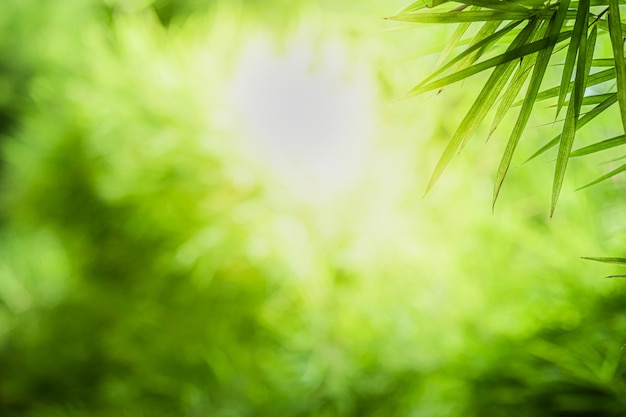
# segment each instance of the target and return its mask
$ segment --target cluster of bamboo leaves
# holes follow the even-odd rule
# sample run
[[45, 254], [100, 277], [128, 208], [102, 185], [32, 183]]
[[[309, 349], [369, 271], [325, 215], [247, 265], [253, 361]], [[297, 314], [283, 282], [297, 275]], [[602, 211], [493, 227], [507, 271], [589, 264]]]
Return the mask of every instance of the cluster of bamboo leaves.
[[[532, 155], [531, 159], [558, 145], [558, 153], [554, 174], [551, 209], [552, 216], [558, 200], [569, 159], [609, 149], [626, 143], [626, 135], [621, 135], [573, 150], [576, 131], [617, 103], [620, 109], [622, 127], [626, 130], [626, 68], [624, 59], [623, 34], [626, 28], [621, 22], [619, 6], [625, 0], [458, 0], [418, 0], [388, 19], [416, 23], [450, 23], [458, 25], [442, 52], [435, 70], [406, 94], [407, 98], [431, 91], [435, 91], [484, 71], [492, 71], [478, 96], [449, 141], [434, 169], [426, 190], [430, 190], [440, 177], [454, 154], [459, 152], [489, 114], [495, 114], [489, 132], [490, 137], [509, 111], [517, 110], [517, 118], [498, 168], [494, 187], [492, 205], [496, 201], [516, 149], [529, 120], [533, 107], [539, 100], [557, 99], [555, 119], [564, 111], [565, 116], [561, 132]], [[542, 82], [555, 53], [566, 48], [566, 55], [562, 67], [560, 84], [552, 88], [541, 90]], [[610, 39], [612, 57], [595, 57], [597, 37], [607, 34]], [[584, 186], [593, 185], [626, 170], [625, 164]], [[603, 94], [593, 92], [588, 87], [608, 82], [616, 85]], [[471, 25], [479, 25], [471, 36]]]

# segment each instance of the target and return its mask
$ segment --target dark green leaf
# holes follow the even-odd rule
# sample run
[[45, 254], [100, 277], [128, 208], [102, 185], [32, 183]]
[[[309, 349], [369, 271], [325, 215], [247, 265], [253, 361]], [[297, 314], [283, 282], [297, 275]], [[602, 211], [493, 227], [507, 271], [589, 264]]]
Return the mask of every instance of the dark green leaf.
[[[579, 45], [578, 59], [574, 84], [573, 96], [568, 105], [567, 116], [563, 128], [560, 141], [559, 150], [557, 156], [553, 186], [551, 209], [551, 216], [553, 215], [563, 183], [564, 177], [575, 137], [583, 97], [586, 86], [586, 79], [590, 70], [597, 33], [597, 27], [594, 26], [588, 40], [586, 34], [588, 22], [588, 13], [586, 12], [580, 17], [583, 21], [582, 26], [584, 28]], [[586, 52], [589, 46], [590, 53]]]
[[568, 48], [566, 57], [562, 73], [556, 112], [557, 117], [564, 103], [573, 71], [581, 39], [586, 36], [589, 8], [589, 0], [580, 0], [577, 10], [577, 16]]
[[[610, 37], [615, 62], [620, 63], [624, 63], [624, 42], [622, 34], [622, 27], [620, 17], [619, 0], [609, 0], [609, 6], [608, 21]], [[616, 65], [617, 93], [623, 128], [626, 133], [626, 65]]]
[[582, 257], [582, 259], [584, 259], [598, 262], [616, 264], [622, 265], [626, 265], [626, 258], [612, 257]]

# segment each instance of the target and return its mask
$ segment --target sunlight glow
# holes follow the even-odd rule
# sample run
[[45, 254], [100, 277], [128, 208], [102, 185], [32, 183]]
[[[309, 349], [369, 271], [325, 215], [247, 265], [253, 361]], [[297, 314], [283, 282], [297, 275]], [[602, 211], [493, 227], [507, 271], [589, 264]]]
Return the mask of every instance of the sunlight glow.
[[298, 196], [315, 199], [331, 196], [355, 182], [363, 171], [370, 136], [375, 124], [373, 107], [374, 97], [373, 82], [350, 68], [346, 58], [346, 48], [338, 43], [315, 49], [310, 45], [303, 42], [290, 46], [284, 54], [274, 52], [268, 42], [257, 41], [251, 45], [244, 54], [233, 81], [232, 90], [233, 103], [240, 114], [247, 141], [253, 149]]

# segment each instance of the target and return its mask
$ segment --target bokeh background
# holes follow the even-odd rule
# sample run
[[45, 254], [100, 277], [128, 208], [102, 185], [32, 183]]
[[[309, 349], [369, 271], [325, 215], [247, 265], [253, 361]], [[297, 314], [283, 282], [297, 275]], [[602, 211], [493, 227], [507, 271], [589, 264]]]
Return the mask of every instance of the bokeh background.
[[[427, 197], [422, 194], [432, 167], [480, 86], [470, 80], [437, 93], [406, 101], [398, 99], [432, 69], [452, 27], [413, 27], [382, 20], [407, 5], [405, 0], [297, 0], [2, 0], [0, 12], [0, 415], [9, 417], [146, 416], [626, 416], [626, 370], [622, 350], [626, 338], [625, 283], [601, 278], [617, 268], [581, 260], [581, 256], [622, 256], [625, 218], [619, 180], [579, 192], [573, 190], [606, 170], [607, 155], [582, 165], [574, 160], [554, 219], [548, 218], [552, 155], [523, 165], [522, 161], [555, 131], [542, 103], [492, 215], [491, 185], [511, 120], [485, 145], [486, 130], [479, 133]], [[608, 136], [617, 128], [611, 116], [580, 135], [585, 141]]]

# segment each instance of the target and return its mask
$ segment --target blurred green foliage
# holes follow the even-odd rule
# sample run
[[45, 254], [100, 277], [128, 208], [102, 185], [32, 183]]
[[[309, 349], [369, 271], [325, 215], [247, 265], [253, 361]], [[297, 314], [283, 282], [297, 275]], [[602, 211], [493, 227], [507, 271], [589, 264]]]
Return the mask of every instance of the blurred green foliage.
[[[565, 195], [563, 215], [548, 224], [542, 203], [527, 196], [543, 184], [533, 175], [520, 175], [508, 196], [512, 208], [488, 217], [489, 158], [472, 167], [478, 181], [446, 178], [427, 201], [418, 194], [449, 124], [444, 115], [459, 104], [446, 96], [416, 113], [414, 103], [388, 104], [416, 69], [410, 62], [381, 66], [407, 54], [394, 46], [394, 35], [434, 41], [444, 33], [381, 33], [372, 22], [390, 6], [371, 1], [339, 6], [281, 2], [66, 1], [4, 0], [0, 17], [2, 145], [0, 272], [0, 416], [506, 416], [626, 415], [622, 346], [626, 329], [621, 284], [597, 279], [605, 271], [575, 258], [619, 248], [618, 228], [591, 214], [593, 210], [609, 210], [619, 204], [618, 188], [594, 191], [596, 195]], [[248, 148], [236, 112], [229, 110], [229, 83], [247, 43], [266, 37], [283, 50], [299, 32], [317, 32], [310, 42], [320, 48], [335, 36], [350, 47], [348, 66], [365, 69], [374, 82], [374, 149], [359, 182], [328, 200], [300, 201]]]

